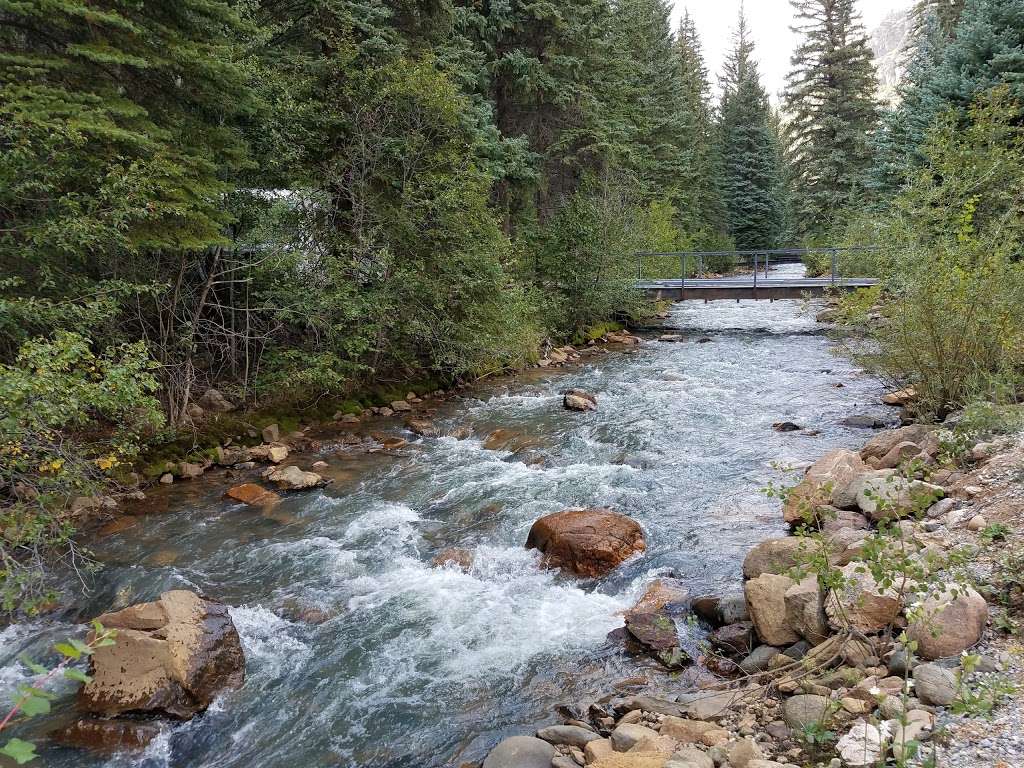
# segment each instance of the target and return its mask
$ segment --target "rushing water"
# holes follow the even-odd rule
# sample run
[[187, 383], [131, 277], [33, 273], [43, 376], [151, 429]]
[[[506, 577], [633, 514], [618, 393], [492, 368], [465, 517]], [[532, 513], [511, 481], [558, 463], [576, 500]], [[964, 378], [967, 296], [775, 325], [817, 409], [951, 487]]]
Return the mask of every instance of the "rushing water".
[[[606, 637], [652, 577], [674, 571], [696, 593], [738, 584], [742, 556], [753, 543], [782, 531], [779, 509], [759, 491], [768, 481], [784, 479], [776, 465], [799, 465], [835, 446], [862, 443], [865, 433], [839, 424], [850, 412], [875, 411], [879, 385], [833, 352], [819, 327], [797, 301], [676, 304], [666, 325], [685, 335], [684, 342], [650, 342], [636, 351], [596, 357], [575, 370], [528, 374], [443, 404], [435, 418], [440, 427], [472, 426], [474, 439], [418, 439], [396, 455], [334, 456], [325, 451], [334, 483], [324, 490], [289, 497], [269, 515], [220, 500], [216, 482], [177, 486], [161, 493], [169, 506], [95, 542], [92, 550], [105, 565], [87, 602], [65, 623], [50, 621], [14, 626], [0, 633], [0, 687], [23, 680], [15, 658], [75, 629], [71, 621], [179, 588], [192, 588], [229, 603], [248, 658], [244, 689], [224, 695], [206, 715], [167, 731], [141, 756], [100, 759], [54, 746], [44, 746], [45, 765], [219, 768], [304, 768], [340, 766], [432, 768], [481, 758], [499, 738], [552, 722], [556, 705], [588, 702], [610, 691], [613, 680], [642, 672], [655, 687], [673, 685], [653, 667], [624, 657]], [[610, 507], [636, 518], [645, 529], [648, 551], [599, 582], [576, 581], [538, 568], [536, 554], [522, 548], [531, 523], [544, 513], [585, 505]], [[530, 437], [528, 447], [515, 454], [484, 450], [480, 438], [499, 426]], [[476, 556], [470, 573], [430, 567], [432, 556], [450, 545], [469, 548]], [[562, 410], [559, 392], [572, 385], [598, 394], [599, 411], [583, 415]], [[816, 435], [774, 432], [770, 424], [784, 419], [821, 431]], [[329, 618], [313, 624], [310, 608]]]

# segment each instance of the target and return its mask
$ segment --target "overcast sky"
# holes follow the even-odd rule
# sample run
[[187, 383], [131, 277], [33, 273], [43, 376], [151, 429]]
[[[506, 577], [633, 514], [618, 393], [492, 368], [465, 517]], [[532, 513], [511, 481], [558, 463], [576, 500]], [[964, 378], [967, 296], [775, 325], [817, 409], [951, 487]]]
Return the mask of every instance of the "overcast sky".
[[[756, 53], [765, 86], [776, 102], [778, 93], [782, 90], [796, 36], [788, 29], [793, 22], [793, 15], [789, 0], [745, 0], [746, 13], [756, 47]], [[715, 85], [724, 55], [731, 46], [732, 35], [738, 16], [741, 0], [675, 0], [675, 24], [686, 7], [695, 20], [704, 44], [704, 51]], [[911, 0], [855, 0], [869, 32], [891, 11], [904, 9], [911, 4]]]

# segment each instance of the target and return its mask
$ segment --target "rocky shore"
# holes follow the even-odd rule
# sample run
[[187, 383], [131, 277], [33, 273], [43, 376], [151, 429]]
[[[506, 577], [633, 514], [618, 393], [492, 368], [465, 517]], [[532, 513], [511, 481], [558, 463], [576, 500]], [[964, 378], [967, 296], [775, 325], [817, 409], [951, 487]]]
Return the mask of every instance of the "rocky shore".
[[[1000, 768], [1024, 765], [1019, 687], [1024, 681], [1019, 649], [1007, 632], [1024, 603], [1019, 573], [1006, 574], [1024, 515], [1024, 439], [1013, 437], [958, 444], [956, 413], [942, 426], [911, 425], [878, 432], [858, 451], [835, 450], [814, 463], [795, 487], [781, 492], [783, 515], [794, 534], [755, 545], [743, 563], [743, 581], [719, 594], [690, 597], [682, 585], [664, 577], [654, 581], [614, 635], [628, 653], [647, 654], [674, 672], [658, 682], [623, 681], [617, 694], [563, 708], [562, 722], [499, 742], [483, 761], [483, 768], [775, 768], [786, 766], [862, 767], [886, 764]], [[550, 516], [537, 522], [527, 544], [541, 547], [545, 564], [585, 576], [601, 575], [624, 555], [642, 556], [642, 533], [609, 510], [578, 510]], [[696, 660], [681, 649], [683, 637], [700, 625], [708, 633]], [[883, 398], [887, 405], [904, 405], [914, 394], [905, 390]]]

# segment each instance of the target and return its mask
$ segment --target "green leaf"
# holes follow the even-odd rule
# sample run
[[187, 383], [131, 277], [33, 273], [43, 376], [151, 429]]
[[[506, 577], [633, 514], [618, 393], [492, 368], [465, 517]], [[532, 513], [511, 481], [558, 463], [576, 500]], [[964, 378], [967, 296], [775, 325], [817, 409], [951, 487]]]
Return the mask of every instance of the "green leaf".
[[73, 667], [65, 669], [64, 674], [65, 678], [85, 684], [90, 682], [92, 678], [88, 675], [79, 669]]
[[93, 654], [93, 649], [88, 644], [84, 643], [79, 640], [73, 638], [68, 641], [74, 648], [78, 650], [80, 654], [89, 655]]
[[34, 695], [28, 695], [22, 700], [21, 707], [21, 711], [28, 717], [32, 717], [38, 715], [50, 713], [50, 702], [45, 698]]
[[39, 664], [23, 653], [18, 659], [34, 674], [39, 675], [46, 675], [49, 671], [47, 668]]
[[78, 649], [67, 643], [58, 643], [54, 645], [54, 649], [59, 653], [67, 658], [75, 660], [80, 659], [82, 654]]
[[0, 754], [8, 757], [12, 759], [19, 765], [24, 764], [36, 758], [35, 747], [32, 743], [16, 738], [11, 738], [0, 750]]

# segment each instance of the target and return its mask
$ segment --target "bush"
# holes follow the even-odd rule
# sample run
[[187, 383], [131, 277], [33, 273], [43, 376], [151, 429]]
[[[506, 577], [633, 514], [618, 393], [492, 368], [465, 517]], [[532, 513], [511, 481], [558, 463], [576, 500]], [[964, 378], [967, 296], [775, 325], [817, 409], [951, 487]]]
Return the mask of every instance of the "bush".
[[68, 507], [74, 497], [93, 495], [116, 468], [137, 456], [142, 435], [162, 424], [158, 401], [151, 394], [158, 388], [145, 347], [140, 343], [109, 349], [101, 355], [94, 354], [86, 337], [61, 331], [50, 340], [36, 339], [23, 344], [13, 365], [0, 365], [0, 592], [0, 606], [5, 611], [34, 610], [46, 597], [39, 568], [49, 554], [67, 546], [75, 523]]

